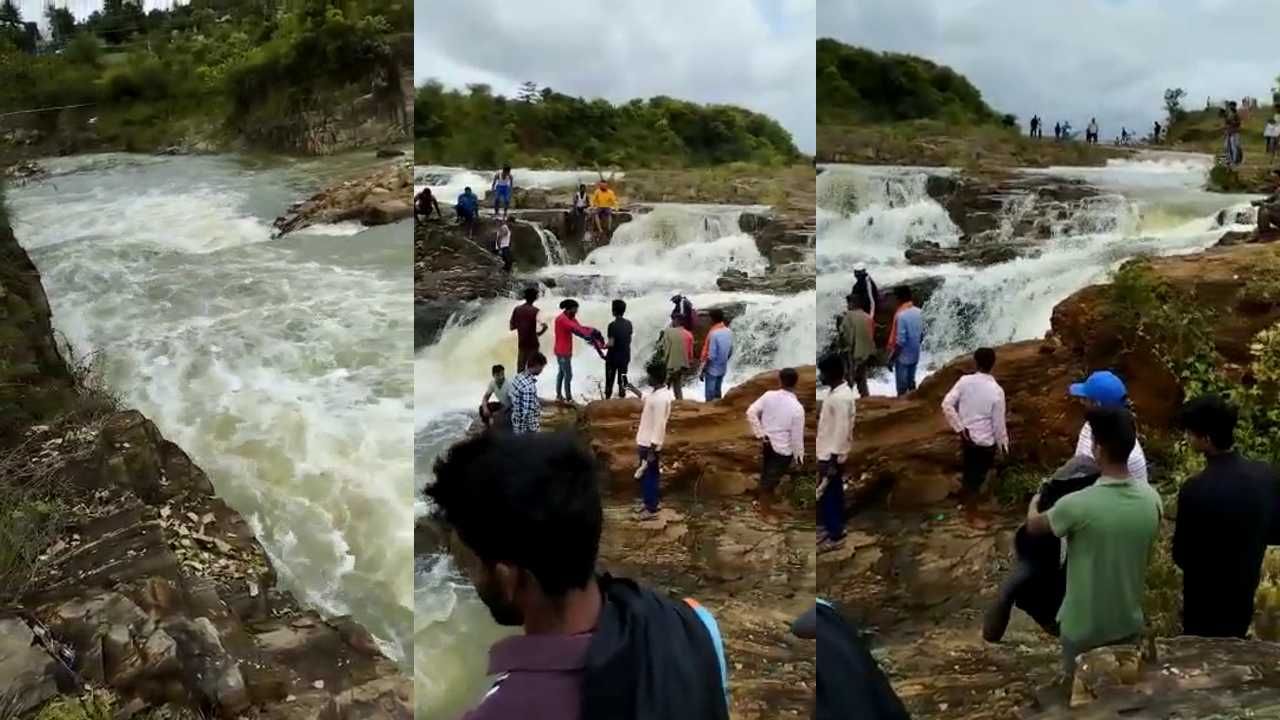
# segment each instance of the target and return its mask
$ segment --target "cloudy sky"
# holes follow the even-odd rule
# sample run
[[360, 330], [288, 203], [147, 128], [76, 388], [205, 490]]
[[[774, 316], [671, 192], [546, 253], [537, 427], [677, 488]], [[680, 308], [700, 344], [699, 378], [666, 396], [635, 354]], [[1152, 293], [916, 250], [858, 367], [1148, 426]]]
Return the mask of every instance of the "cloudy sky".
[[1051, 130], [1055, 120], [1067, 119], [1081, 131], [1092, 116], [1098, 117], [1104, 141], [1118, 134], [1122, 125], [1148, 133], [1152, 122], [1161, 117], [1164, 88], [1181, 86], [1189, 94], [1183, 105], [1191, 109], [1203, 109], [1206, 98], [1237, 98], [1248, 95], [1266, 102], [1280, 69], [1276, 32], [1280, 32], [1280, 3], [1275, 0], [818, 0], [818, 35], [882, 51], [911, 52], [951, 66], [968, 77], [998, 111], [1016, 113], [1023, 123], [1038, 112]]
[[478, 0], [453, 4], [438, 0], [415, 0], [415, 80], [433, 78], [453, 87], [481, 81], [508, 95], [527, 79], [569, 94], [620, 101], [661, 94], [704, 103], [732, 103], [770, 115], [789, 130], [801, 151], [814, 152], [814, 46], [815, 0], [613, 0], [609, 2]]

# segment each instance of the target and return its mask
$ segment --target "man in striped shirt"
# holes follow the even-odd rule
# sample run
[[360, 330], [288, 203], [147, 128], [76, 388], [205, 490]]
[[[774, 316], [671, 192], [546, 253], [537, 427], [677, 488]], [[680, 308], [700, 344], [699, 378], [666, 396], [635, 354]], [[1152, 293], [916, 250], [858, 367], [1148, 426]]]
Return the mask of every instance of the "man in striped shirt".
[[516, 434], [537, 433], [540, 429], [541, 402], [537, 390], [537, 379], [547, 363], [546, 356], [539, 352], [534, 352], [528, 359], [525, 369], [510, 381], [508, 395], [512, 432]]

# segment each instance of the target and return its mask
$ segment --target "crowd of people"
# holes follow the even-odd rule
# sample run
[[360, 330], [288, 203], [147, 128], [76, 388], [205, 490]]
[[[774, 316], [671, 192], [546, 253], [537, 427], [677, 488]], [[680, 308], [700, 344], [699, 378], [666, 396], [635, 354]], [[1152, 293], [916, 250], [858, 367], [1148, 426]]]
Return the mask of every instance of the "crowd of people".
[[[607, 179], [602, 176], [589, 194], [586, 184], [580, 184], [573, 194], [566, 215], [566, 228], [571, 233], [584, 233], [590, 229], [598, 243], [612, 236], [615, 214], [619, 208], [618, 196]], [[493, 177], [490, 190], [493, 200], [493, 217], [497, 222], [491, 247], [502, 259], [505, 272], [511, 273], [513, 262], [511, 243], [514, 218], [509, 214], [516, 185], [510, 165], [504, 165]], [[467, 185], [453, 204], [454, 217], [470, 239], [474, 239], [481, 215], [481, 198]], [[414, 199], [414, 214], [416, 222], [428, 222], [434, 216], [437, 221], [444, 221], [444, 216], [437, 198], [430, 187], [425, 187]], [[588, 218], [592, 223], [589, 229], [587, 225]]]
[[[1086, 126], [1085, 133], [1085, 140], [1087, 144], [1097, 145], [1100, 140], [1100, 127], [1096, 117], [1092, 117]], [[1054, 138], [1058, 141], [1065, 141], [1073, 139], [1073, 130], [1070, 121], [1060, 121], [1055, 123], [1054, 130]], [[1034, 115], [1029, 122], [1029, 137], [1036, 139], [1043, 138], [1043, 119], [1038, 115]], [[1129, 131], [1126, 127], [1122, 127], [1121, 132], [1114, 141], [1118, 145], [1131, 145], [1139, 140], [1137, 131]], [[1159, 121], [1155, 121], [1148, 141], [1154, 144], [1159, 144], [1162, 140], [1166, 130]]]
[[870, 276], [864, 264], [859, 263], [855, 268], [854, 286], [846, 297], [847, 310], [838, 320], [837, 347], [845, 366], [842, 376], [853, 384], [861, 397], [869, 396], [868, 373], [876, 367], [884, 364], [893, 371], [897, 395], [905, 395], [915, 389], [925, 330], [922, 312], [914, 303], [914, 292], [910, 286], [900, 285], [891, 292], [896, 307], [888, 326], [887, 341], [884, 347], [878, 346], [876, 318], [881, 292]]

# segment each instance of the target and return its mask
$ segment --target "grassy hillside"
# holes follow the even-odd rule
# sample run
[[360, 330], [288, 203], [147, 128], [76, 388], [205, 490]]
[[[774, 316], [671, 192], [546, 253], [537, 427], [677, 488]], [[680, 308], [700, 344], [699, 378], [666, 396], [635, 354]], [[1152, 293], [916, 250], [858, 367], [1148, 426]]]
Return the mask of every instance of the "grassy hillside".
[[[44, 52], [32, 55], [0, 36], [0, 67], [5, 67], [5, 82], [0, 83], [0, 112], [77, 105], [91, 106], [80, 111], [36, 113], [13, 117], [5, 125], [57, 137], [60, 142], [136, 150], [152, 149], [194, 137], [214, 141], [238, 137], [260, 128], [286, 122], [353, 87], [365, 89], [394, 80], [397, 65], [396, 32], [411, 32], [412, 6], [408, 0], [266, 0], [193, 0], [167, 12], [154, 10], [144, 16], [134, 3], [107, 0], [105, 10], [79, 23], [58, 11], [50, 11], [51, 42]], [[97, 118], [87, 130], [85, 124], [89, 117]]]
[[[1244, 152], [1244, 164], [1234, 172], [1218, 167], [1210, 175], [1210, 189], [1228, 192], [1271, 192], [1272, 183], [1268, 176], [1271, 170], [1280, 164], [1265, 154], [1265, 144], [1262, 134], [1264, 125], [1276, 110], [1271, 106], [1261, 106], [1256, 110], [1242, 114], [1241, 142]], [[1185, 113], [1169, 130], [1170, 145], [1175, 149], [1219, 155], [1223, 154], [1224, 138], [1223, 123], [1216, 108]]]
[[911, 55], [875, 52], [824, 38], [817, 41], [818, 158], [824, 162], [965, 167], [976, 170], [1018, 166], [1103, 165], [1108, 158], [1129, 155], [1129, 150], [1069, 142], [1029, 138], [1016, 116], [1002, 114], [984, 101], [979, 90], [965, 77], [948, 67]]
[[698, 104], [662, 96], [615, 105], [603, 99], [589, 100], [530, 85], [516, 99], [493, 93], [488, 86], [474, 85], [465, 90], [445, 89], [439, 82], [429, 82], [417, 90], [414, 107], [416, 162], [452, 164], [489, 168], [504, 164], [537, 167], [589, 166], [646, 167], [703, 167], [733, 162], [773, 165], [789, 164], [802, 159], [788, 132], [767, 116], [734, 106]]

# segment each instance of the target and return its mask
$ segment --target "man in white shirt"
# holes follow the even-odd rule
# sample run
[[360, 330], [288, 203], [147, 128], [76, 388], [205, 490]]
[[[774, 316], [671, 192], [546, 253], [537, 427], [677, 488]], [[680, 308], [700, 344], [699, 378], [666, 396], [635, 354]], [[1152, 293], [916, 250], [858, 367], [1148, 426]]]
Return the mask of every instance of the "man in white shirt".
[[819, 485], [817, 491], [821, 528], [824, 535], [820, 540], [817, 549], [820, 554], [842, 547], [844, 539], [844, 515], [843, 470], [851, 447], [856, 408], [856, 395], [844, 378], [844, 361], [839, 355], [828, 355], [819, 364], [820, 382], [828, 388], [823, 396], [817, 431], [816, 450], [819, 468]]
[[666, 375], [665, 366], [655, 365], [649, 369], [649, 382], [653, 390], [645, 397], [636, 439], [640, 465], [637, 471], [637, 478], [641, 480], [643, 506], [640, 513], [640, 520], [654, 519], [660, 507], [660, 454], [674, 398], [672, 390], [665, 384]]
[[497, 229], [496, 248], [503, 262], [504, 272], [511, 273], [513, 263], [511, 246], [512, 232], [509, 224], [513, 221], [507, 217], [500, 221]]
[[[1079, 399], [1089, 408], [1127, 408], [1127, 389], [1122, 380], [1110, 371], [1093, 372], [1084, 382], [1072, 384], [1069, 389], [1070, 395]], [[1135, 441], [1134, 446], [1129, 456], [1127, 466], [1131, 478], [1142, 483], [1148, 483], [1148, 474], [1146, 458], [1139, 441]], [[1093, 448], [1093, 437], [1090, 425], [1086, 421], [1079, 434], [1075, 454], [1096, 460]]]
[[996, 452], [1007, 453], [1009, 444], [1006, 423], [1005, 393], [991, 374], [996, 358], [994, 349], [983, 347], [976, 350], [973, 357], [978, 371], [959, 379], [943, 399], [942, 409], [950, 426], [960, 437], [962, 444], [963, 474], [963, 491], [966, 496], [976, 496], [994, 463]]
[[759, 491], [762, 505], [767, 509], [774, 491], [791, 465], [802, 463], [804, 458], [803, 436], [805, 412], [794, 391], [799, 377], [794, 368], [784, 368], [779, 373], [780, 389], [767, 391], [748, 408], [746, 415], [756, 438], [762, 440], [762, 466]]

